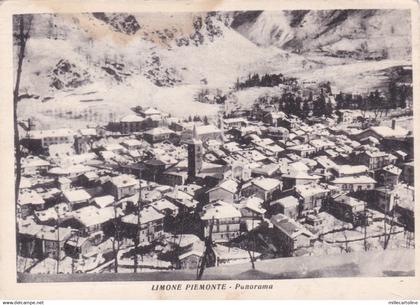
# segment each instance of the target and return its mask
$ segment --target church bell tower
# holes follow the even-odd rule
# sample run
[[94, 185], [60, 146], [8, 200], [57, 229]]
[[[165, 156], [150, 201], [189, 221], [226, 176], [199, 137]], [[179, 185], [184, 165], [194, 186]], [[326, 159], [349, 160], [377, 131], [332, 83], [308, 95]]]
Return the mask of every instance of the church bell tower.
[[202, 157], [203, 149], [202, 142], [199, 138], [197, 132], [196, 127], [194, 124], [193, 131], [193, 135], [191, 140], [187, 143], [188, 147], [188, 175], [190, 178], [194, 178], [201, 171], [202, 165]]

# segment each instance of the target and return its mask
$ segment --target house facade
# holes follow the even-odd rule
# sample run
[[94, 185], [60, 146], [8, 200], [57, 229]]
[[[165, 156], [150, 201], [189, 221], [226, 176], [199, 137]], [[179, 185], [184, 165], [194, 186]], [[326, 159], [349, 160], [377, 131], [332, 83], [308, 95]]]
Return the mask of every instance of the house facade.
[[203, 223], [204, 235], [205, 238], [209, 237], [210, 231], [212, 232], [212, 241], [228, 241], [239, 236], [240, 234], [240, 223], [241, 215], [240, 211], [230, 204], [220, 200], [215, 203], [207, 205], [203, 208], [203, 212], [201, 216], [201, 219]]

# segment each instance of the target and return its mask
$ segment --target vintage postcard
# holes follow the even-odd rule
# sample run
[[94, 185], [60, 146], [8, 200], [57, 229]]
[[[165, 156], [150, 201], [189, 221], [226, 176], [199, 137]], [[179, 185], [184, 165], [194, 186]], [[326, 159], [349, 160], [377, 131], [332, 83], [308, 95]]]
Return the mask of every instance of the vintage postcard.
[[416, 163], [418, 84], [419, 4], [414, 1], [299, 1], [129, 1], [119, 4], [109, 1], [4, 1], [1, 6], [1, 191], [1, 260], [0, 293], [4, 295], [38, 298], [344, 298], [419, 298], [419, 274], [416, 265]]

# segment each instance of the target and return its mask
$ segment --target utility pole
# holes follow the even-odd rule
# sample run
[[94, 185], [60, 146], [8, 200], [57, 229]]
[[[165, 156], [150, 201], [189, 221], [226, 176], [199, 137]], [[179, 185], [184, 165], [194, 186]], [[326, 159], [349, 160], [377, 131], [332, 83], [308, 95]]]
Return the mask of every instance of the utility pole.
[[134, 240], [134, 273], [137, 273], [138, 265], [138, 259], [137, 255], [139, 247], [141, 230], [141, 199], [141, 171], [139, 168], [139, 175], [138, 173], [139, 183], [139, 195], [137, 205], [137, 225], [136, 236]]
[[248, 250], [248, 253], [250, 257], [250, 261], [251, 263], [252, 269], [255, 269], [255, 248], [256, 244], [255, 240], [254, 223], [254, 217], [252, 220], [252, 230], [248, 232], [250, 233], [248, 234], [252, 234], [252, 236], [248, 236], [251, 238], [252, 242], [252, 247], [253, 247], [252, 251], [250, 250]]
[[59, 270], [60, 258], [60, 233], [59, 229], [60, 225], [60, 219], [59, 210], [57, 206], [55, 208], [57, 215], [57, 248], [57, 274], [59, 274], [60, 268]]
[[367, 210], [366, 204], [365, 202], [364, 207], [363, 221], [364, 229], [364, 250], [367, 251], [367, 227], [368, 223]]
[[384, 221], [384, 243], [383, 247], [385, 251], [386, 250], [389, 244], [389, 242], [393, 233], [394, 225], [394, 211], [395, 207], [399, 202], [400, 197], [399, 199], [398, 193], [394, 198], [394, 203], [390, 212], [391, 218], [389, 228], [389, 232], [387, 232], [387, 214], [385, 214]]
[[197, 271], [197, 280], [201, 280], [207, 263], [207, 256], [210, 255], [210, 254], [212, 250], [212, 234], [214, 222], [214, 215], [209, 225], [209, 235], [206, 240], [205, 243], [205, 250], [203, 256], [201, 260], [201, 263], [198, 270]]
[[76, 257], [75, 257], [76, 255], [79, 256], [79, 251], [77, 250], [78, 248], [79, 237], [79, 233], [77, 232], [72, 232], [72, 234], [75, 234], [75, 238], [76, 244], [75, 249], [75, 253], [73, 253], [72, 262], [72, 273], [75, 273]]

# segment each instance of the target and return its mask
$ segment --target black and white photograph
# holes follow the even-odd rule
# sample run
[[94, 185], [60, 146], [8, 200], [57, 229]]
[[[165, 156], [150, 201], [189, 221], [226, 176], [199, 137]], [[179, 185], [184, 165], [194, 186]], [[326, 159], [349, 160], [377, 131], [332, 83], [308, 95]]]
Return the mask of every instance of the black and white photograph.
[[213, 290], [225, 280], [238, 281], [231, 289], [271, 289], [272, 281], [261, 281], [247, 286], [239, 280], [271, 280], [359, 277], [415, 277], [415, 215], [413, 106], [412, 15], [409, 9], [234, 10], [190, 11], [101, 12], [13, 14], [13, 98], [15, 190], [15, 232], [17, 282], [157, 281], [152, 290], [177, 290], [173, 281], [219, 280], [204, 289]]

